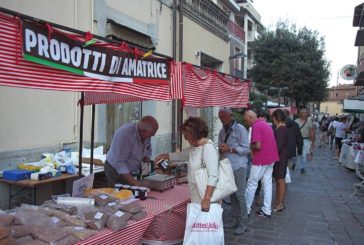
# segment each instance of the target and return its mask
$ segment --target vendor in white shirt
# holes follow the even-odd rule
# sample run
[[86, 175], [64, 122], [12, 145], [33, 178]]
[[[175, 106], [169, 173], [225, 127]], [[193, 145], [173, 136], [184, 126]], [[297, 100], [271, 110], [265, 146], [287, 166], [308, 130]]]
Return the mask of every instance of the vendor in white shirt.
[[339, 122], [338, 122], [334, 125], [335, 129], [335, 135], [336, 151], [336, 155], [337, 159], [339, 158], [342, 146], [342, 140], [345, 139], [345, 134], [350, 131], [349, 126], [350, 128], [350, 124], [348, 122], [348, 117], [344, 115], [344, 116], [341, 117]]

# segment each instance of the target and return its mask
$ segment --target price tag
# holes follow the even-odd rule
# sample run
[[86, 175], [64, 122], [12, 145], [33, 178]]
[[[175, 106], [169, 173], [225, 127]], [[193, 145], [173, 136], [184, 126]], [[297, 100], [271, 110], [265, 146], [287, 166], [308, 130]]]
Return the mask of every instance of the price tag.
[[111, 203], [106, 204], [111, 207], [117, 205], [115, 202], [111, 202]]
[[61, 220], [56, 217], [52, 217], [51, 220], [52, 222], [56, 224], [57, 223]]
[[114, 213], [115, 216], [120, 217], [125, 214], [123, 213], [125, 212], [120, 211], [116, 211], [118, 212]]
[[100, 195], [100, 198], [104, 200], [108, 198], [108, 196], [106, 195]]
[[77, 226], [73, 228], [78, 231], [81, 230], [86, 229], [83, 227]]
[[103, 213], [99, 212], [97, 212], [94, 217], [96, 219], [101, 219], [103, 215]]

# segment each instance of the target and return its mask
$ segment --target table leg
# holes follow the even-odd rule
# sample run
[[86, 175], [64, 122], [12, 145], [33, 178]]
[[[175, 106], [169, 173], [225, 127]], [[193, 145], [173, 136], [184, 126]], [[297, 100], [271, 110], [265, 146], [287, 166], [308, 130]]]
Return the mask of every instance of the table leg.
[[11, 208], [11, 204], [12, 194], [11, 196], [12, 189], [12, 185], [9, 185], [9, 194], [8, 207], [9, 211]]
[[33, 191], [33, 205], [36, 205], [36, 186], [34, 186]]

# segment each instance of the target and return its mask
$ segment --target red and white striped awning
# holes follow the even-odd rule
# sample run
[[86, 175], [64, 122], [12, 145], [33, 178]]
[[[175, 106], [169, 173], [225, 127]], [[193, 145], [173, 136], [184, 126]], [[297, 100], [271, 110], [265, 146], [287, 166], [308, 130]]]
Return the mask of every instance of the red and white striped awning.
[[[121, 97], [123, 102], [127, 101], [148, 100], [157, 100], [166, 101], [181, 98], [181, 90], [178, 95], [178, 89], [182, 85], [175, 85], [174, 82], [183, 82], [177, 78], [177, 80], [171, 79], [170, 84], [163, 85], [141, 84], [117, 83], [110, 82], [87, 77], [41, 65], [23, 59], [21, 45], [20, 30], [21, 20], [5, 14], [0, 13], [0, 85], [14, 87], [38, 89], [82, 92], [91, 92], [89, 98], [97, 98], [96, 101], [89, 100], [89, 103], [101, 101], [104, 103], [112, 103], [117, 97]], [[172, 68], [176, 64], [171, 61]], [[99, 96], [94, 95], [101, 92]], [[111, 96], [110, 100], [106, 99]]]
[[184, 94], [185, 98], [185, 105], [196, 107], [226, 106], [236, 108], [246, 108], [249, 101], [249, 82], [240, 80], [240, 79], [219, 73], [215, 71], [211, 71], [195, 67], [190, 64], [185, 64], [185, 72], [186, 74]]
[[[85, 96], [84, 105], [106, 103], [116, 103], [152, 100], [168, 101], [174, 99], [181, 99], [185, 105], [201, 108], [215, 106], [227, 106], [237, 108], [247, 107], [249, 99], [249, 82], [233, 77], [216, 72], [194, 67], [190, 64], [170, 61], [170, 79], [169, 84], [157, 85], [149, 84], [127, 83], [117, 83], [88, 77], [42, 65], [25, 60], [22, 56], [21, 40], [20, 33], [22, 21], [18, 18], [9, 15], [4, 13], [0, 13], [0, 86], [16, 87], [38, 89], [81, 92], [85, 92]], [[113, 44], [104, 42], [100, 44], [111, 48], [120, 49], [120, 47]], [[71, 34], [76, 38], [80, 38], [82, 36], [75, 34]]]

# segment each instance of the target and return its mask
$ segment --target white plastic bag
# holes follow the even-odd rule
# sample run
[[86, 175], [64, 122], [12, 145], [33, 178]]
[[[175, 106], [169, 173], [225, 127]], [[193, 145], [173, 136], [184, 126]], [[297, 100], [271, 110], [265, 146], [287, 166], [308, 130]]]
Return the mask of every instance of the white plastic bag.
[[288, 183], [286, 184], [291, 183], [292, 183], [290, 175], [289, 169], [288, 166], [286, 170], [285, 183]]
[[212, 203], [210, 206], [209, 212], [202, 212], [200, 204], [193, 203], [189, 203], [187, 207], [187, 215], [186, 226], [183, 244], [186, 245], [191, 245], [212, 244], [217, 245], [224, 244], [224, 232], [223, 228], [222, 215], [223, 210], [220, 204]]

